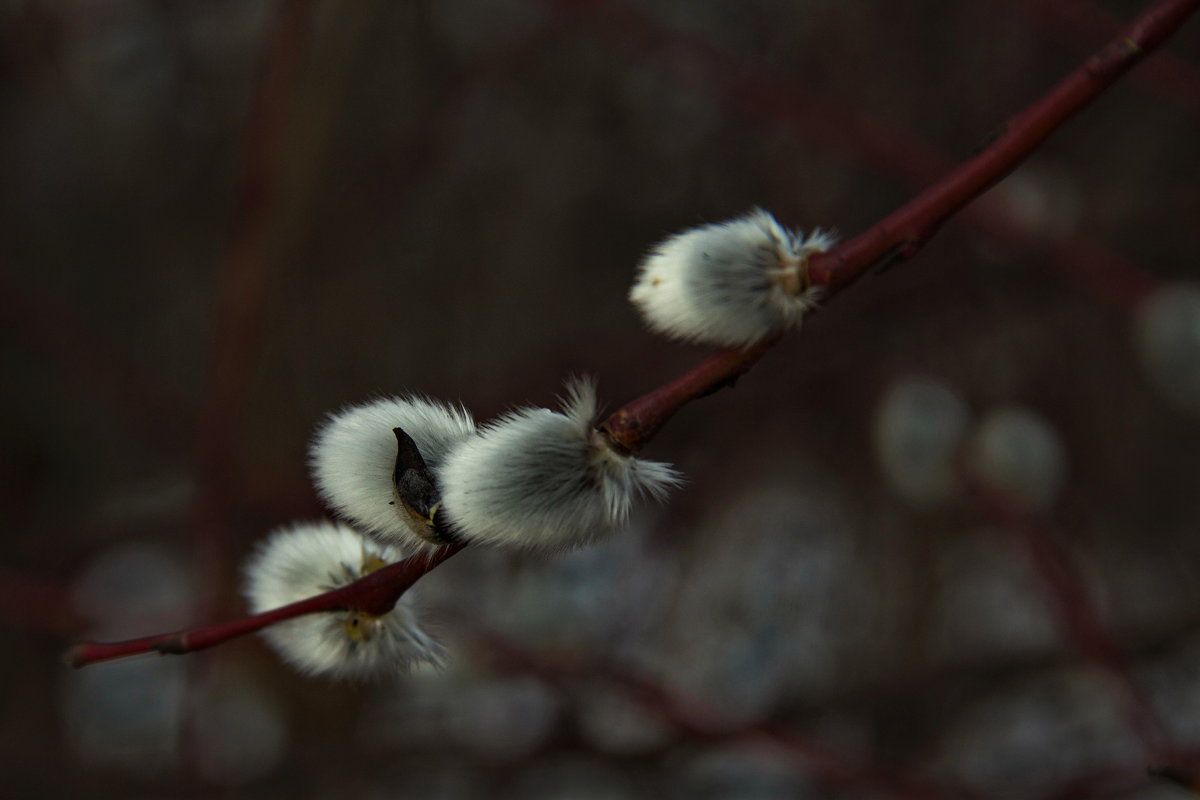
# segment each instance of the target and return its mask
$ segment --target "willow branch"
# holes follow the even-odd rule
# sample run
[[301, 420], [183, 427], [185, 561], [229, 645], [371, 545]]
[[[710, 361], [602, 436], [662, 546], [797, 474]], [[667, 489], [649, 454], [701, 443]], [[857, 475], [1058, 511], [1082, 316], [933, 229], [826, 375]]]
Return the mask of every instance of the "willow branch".
[[[844, 289], [876, 265], [912, 258], [946, 221], [1015, 168], [1051, 134], [1173, 34], [1200, 5], [1200, 0], [1158, 0], [1115, 38], [1052, 89], [1007, 123], [1003, 132], [984, 149], [867, 231], [809, 260], [809, 283], [825, 287], [827, 297]], [[202, 649], [303, 614], [347, 608], [377, 613], [390, 609], [414, 581], [465, 547], [461, 544], [443, 549], [431, 557], [419, 557], [384, 568], [340, 589], [264, 613], [208, 627], [116, 643], [84, 643], [72, 649], [67, 658], [74, 667], [140, 653], [156, 652], [177, 654]], [[618, 409], [599, 426], [616, 445], [632, 453], [640, 451], [682, 406], [731, 384], [751, 368], [779, 339], [769, 339], [745, 349], [720, 350], [686, 373]]]
[[482, 628], [472, 621], [460, 620], [486, 650], [486, 656], [499, 670], [531, 673], [555, 685], [568, 686], [581, 679], [602, 679], [629, 700], [665, 721], [692, 740], [747, 743], [767, 746], [777, 750], [822, 781], [839, 787], [865, 789], [883, 796], [916, 800], [932, 800], [951, 797], [967, 800], [975, 795], [965, 787], [944, 785], [881, 771], [865, 760], [842, 753], [815, 739], [770, 722], [754, 722], [732, 726], [698, 697], [686, 697], [635, 670], [607, 661], [545, 653], [531, 649], [495, 631]]
[[1083, 657], [1109, 674], [1124, 697], [1126, 717], [1130, 728], [1142, 742], [1149, 757], [1164, 756], [1169, 737], [1150, 699], [1137, 683], [1121, 649], [1105, 628], [1087, 586], [1058, 542], [1053, 523], [1044, 515], [1027, 510], [1010, 497], [973, 475], [964, 474], [967, 493], [981, 510], [1016, 535], [1033, 570], [1041, 580], [1063, 635]]
[[[809, 284], [826, 287], [826, 297], [836, 294], [877, 265], [912, 259], [946, 221], [1008, 174], [1056, 130], [1173, 34], [1200, 6], [1200, 0], [1159, 0], [1089, 59], [1021, 113], [1010, 119], [1002, 132], [990, 144], [912, 200], [864, 232], [809, 260]], [[680, 378], [636, 400], [613, 414], [602, 426], [615, 441], [633, 453], [639, 450], [675, 412], [684, 405], [721, 387], [749, 369], [774, 342], [766, 342], [743, 351], [734, 350], [717, 353]]]
[[1012, 171], [1054, 131], [1112, 85], [1145, 56], [1163, 43], [1200, 5], [1200, 0], [1162, 0], [1153, 6], [1092, 57], [1024, 111], [1008, 121], [1003, 132], [984, 149], [920, 195], [864, 233], [825, 254], [814, 258], [810, 266], [812, 282], [834, 288], [845, 286], [883, 258], [911, 259], [947, 219]]
[[84, 642], [70, 649], [65, 660], [74, 667], [148, 653], [179, 655], [209, 648], [280, 622], [307, 614], [352, 609], [378, 616], [390, 611], [399, 599], [418, 579], [466, 546], [459, 544], [442, 548], [429, 555], [416, 556], [381, 568], [358, 580], [334, 590], [265, 612], [204, 627], [110, 643]]

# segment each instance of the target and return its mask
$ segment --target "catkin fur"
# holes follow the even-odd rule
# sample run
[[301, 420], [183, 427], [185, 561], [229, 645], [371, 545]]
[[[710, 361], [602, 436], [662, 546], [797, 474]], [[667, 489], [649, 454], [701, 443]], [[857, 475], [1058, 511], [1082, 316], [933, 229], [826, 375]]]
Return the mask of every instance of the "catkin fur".
[[[364, 678], [398, 673], [421, 661], [440, 666], [443, 661], [443, 649], [421, 627], [406, 593], [391, 611], [379, 617], [370, 617], [350, 611], [317, 612], [278, 623], [263, 630], [262, 635], [285, 661], [304, 674], [347, 678]], [[350, 527], [336, 522], [313, 522], [279, 528], [261, 543], [245, 567], [244, 593], [252, 614], [273, 609], [340, 587], [360, 578], [374, 566], [397, 561], [402, 556], [398, 550], [369, 540]], [[356, 636], [350, 634], [347, 623], [353, 623]]]
[[670, 488], [680, 483], [680, 476], [668, 465], [619, 454], [593, 426], [597, 412], [596, 385], [586, 379], [570, 382], [562, 412], [539, 408], [519, 409], [482, 428], [478, 436], [465, 439], [447, 456], [439, 475], [445, 512], [455, 534], [469, 541], [555, 550], [581, 546], [593, 542], [613, 526], [626, 522], [635, 496], [646, 495], [661, 499]]
[[981, 421], [971, 438], [965, 460], [973, 474], [1004, 494], [1012, 501], [1031, 508], [1046, 508], [1051, 505], [1062, 486], [1067, 468], [1063, 446], [1055, 429], [1043, 417], [1028, 409], [1017, 406], [1001, 406], [990, 411]]
[[429, 468], [435, 472], [451, 448], [460, 441], [474, 435], [475, 423], [466, 409], [415, 396], [382, 399], [347, 407], [330, 414], [318, 430], [310, 449], [310, 466], [319, 495], [329, 507], [381, 541], [428, 549], [429, 543], [417, 533], [411, 520], [394, 505], [393, 478], [398, 446], [392, 429], [399, 427], [410, 435]]
[[835, 237], [818, 229], [809, 235], [784, 229], [768, 212], [756, 208], [744, 216], [727, 222], [699, 226], [670, 237], [655, 247], [642, 262], [629, 296], [651, 329], [668, 336], [692, 342], [725, 346], [746, 346], [768, 336], [796, 328], [806, 313], [816, 308], [822, 288], [804, 285], [808, 256], [831, 248]]

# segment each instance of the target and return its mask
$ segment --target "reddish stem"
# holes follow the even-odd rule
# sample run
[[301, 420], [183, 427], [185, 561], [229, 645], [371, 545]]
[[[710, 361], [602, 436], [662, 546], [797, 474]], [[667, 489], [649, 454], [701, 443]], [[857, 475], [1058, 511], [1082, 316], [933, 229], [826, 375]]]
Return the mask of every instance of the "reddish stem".
[[244, 138], [241, 179], [230, 239], [219, 263], [213, 342], [206, 394], [196, 427], [195, 451], [197, 490], [190, 512], [199, 573], [206, 577], [204, 605], [211, 606], [226, 593], [229, 535], [232, 498], [228, 477], [234, 472], [235, 443], [240, 415], [249, 394], [261, 322], [269, 297], [270, 258], [269, 245], [281, 195], [284, 167], [280, 154], [289, 123], [310, 34], [311, 2], [297, 0], [277, 5]]
[[600, 425], [612, 441], [629, 452], [638, 452], [677, 411], [690, 402], [736, 382], [737, 378], [746, 372], [778, 341], [777, 337], [761, 341], [745, 349], [730, 349], [715, 353], [681, 376], [629, 403], [616, 411]]
[[[1012, 170], [1059, 126], [1089, 103], [1174, 32], [1200, 7], [1200, 0], [1159, 0], [1105, 47], [1024, 111], [1009, 121], [1005, 131], [985, 149], [872, 228], [810, 261], [810, 283], [825, 286], [830, 294], [842, 290], [884, 258], [906, 259], [914, 256], [944, 222]], [[380, 591], [394, 603], [415, 580], [464, 547], [456, 544], [431, 558], [409, 559], [331, 593], [256, 616], [199, 629], [111, 644], [85, 643], [72, 650], [68, 660], [76, 667], [112, 658], [153, 651], [180, 653], [208, 647], [288, 618], [315, 611], [348, 608], [378, 612]], [[778, 340], [766, 340], [746, 349], [718, 352], [675, 380], [625, 405], [600, 425], [614, 442], [631, 452], [638, 452], [681, 407], [726, 385], [748, 370]], [[398, 582], [393, 588], [385, 585], [393, 574]]]
[[1161, 0], [1123, 30], [1112, 41], [1024, 111], [1009, 120], [1004, 131], [992, 143], [919, 196], [860, 235], [824, 254], [815, 255], [810, 263], [810, 281], [840, 290], [884, 258], [908, 259], [917, 253], [945, 221], [1013, 170], [1055, 130], [1103, 92], [1145, 56], [1164, 42], [1200, 5], [1200, 0]]
[[[641, 56], [653, 57], [680, 81], [714, 94], [740, 114], [763, 117], [830, 151], [841, 151], [905, 184], [923, 189], [953, 168], [955, 163], [906, 132], [881, 126], [871, 118], [852, 113], [808, 93], [764, 69], [690, 35], [658, 24], [647, 13], [610, 0], [554, 0], [552, 5], [591, 16], [616, 35], [616, 44]], [[1129, 311], [1156, 283], [1154, 276], [1133, 262], [1081, 236], [1063, 236], [1051, 248], [1043, 237], [1014, 215], [1011, 202], [976, 203], [959, 217], [962, 223], [988, 235], [1031, 250], [1043, 250], [1051, 263], [1069, 278], [1106, 301]], [[1102, 32], [1077, 36], [1080, 41], [1103, 40], [1120, 27], [1115, 23]], [[1157, 57], [1147, 67], [1160, 66], [1165, 59]]]
[[[1016, 8], [1018, 12], [1049, 29], [1066, 43], [1107, 37], [1120, 27], [1118, 19], [1091, 0], [1056, 0], [1052, 4], [1040, 0], [1019, 0], [1015, 4], [1011, 2], [1001, 3], [1007, 9]], [[1162, 52], [1137, 73], [1133, 80], [1200, 119], [1200, 71], [1184, 60], [1168, 52]]]
[[636, 672], [615, 664], [554, 656], [533, 650], [496, 633], [475, 627], [473, 635], [487, 647], [488, 655], [500, 669], [530, 672], [552, 683], [561, 684], [580, 678], [601, 678], [638, 705], [655, 714], [692, 739], [765, 745], [798, 762], [824, 782], [841, 787], [866, 789], [881, 795], [914, 800], [947, 797], [968, 798], [972, 794], [962, 787], [953, 787], [882, 772], [863, 760], [839, 752], [818, 741], [776, 724], [759, 722], [730, 726], [699, 697], [687, 698]]
[[971, 475], [965, 475], [965, 482], [972, 499], [990, 516], [1018, 536], [1032, 567], [1046, 589], [1051, 606], [1057, 614], [1062, 632], [1078, 652], [1089, 661], [1109, 673], [1124, 695], [1128, 724], [1142, 741], [1150, 757], [1161, 757], [1166, 754], [1167, 735], [1150, 699], [1137, 684], [1121, 650], [1105, 629], [1087, 588], [1056, 539], [1052, 523], [1043, 515], [1027, 511], [1011, 498]]
[[[904, 260], [913, 257], [948, 219], [1014, 169], [1056, 129], [1104, 91], [1148, 53], [1155, 49], [1200, 6], [1200, 0], [1160, 0], [1092, 57], [1033, 104], [1008, 122], [1005, 130], [991, 144], [942, 179], [865, 232], [809, 260], [809, 283], [826, 287], [829, 295], [840, 291], [881, 261]], [[744, 351], [729, 351], [714, 355], [683, 376], [619, 409], [602, 426], [618, 444], [636, 453], [678, 409], [690, 401], [710, 393], [749, 369], [775, 341], [766, 341]]]
[[84, 642], [72, 648], [66, 655], [67, 662], [74, 667], [152, 652], [178, 655], [205, 649], [262, 629], [276, 623], [310, 613], [353, 609], [379, 616], [391, 610], [399, 599], [418, 579], [463, 548], [466, 544], [457, 544], [440, 549], [429, 555], [416, 556], [381, 568], [358, 580], [337, 589], [258, 614], [208, 626], [111, 643]]

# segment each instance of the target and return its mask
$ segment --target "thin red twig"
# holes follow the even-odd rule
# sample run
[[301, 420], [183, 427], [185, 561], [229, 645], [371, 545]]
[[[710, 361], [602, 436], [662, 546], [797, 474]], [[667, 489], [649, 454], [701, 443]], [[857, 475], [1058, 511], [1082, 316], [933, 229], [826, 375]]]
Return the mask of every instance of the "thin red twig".
[[198, 489], [191, 510], [191, 523], [195, 534], [200, 573], [210, 579], [203, 581], [208, 596], [202, 606], [211, 606], [215, 598], [224, 597], [224, 566], [228, 561], [227, 532], [232, 493], [229, 486], [239, 416], [249, 390], [260, 325], [267, 299], [269, 273], [268, 242], [283, 172], [280, 156], [309, 30], [310, 2], [281, 2], [275, 9], [270, 39], [262, 59], [261, 72], [245, 134], [241, 181], [231, 235], [219, 267], [216, 319], [206, 397], [197, 424], [195, 446]]
[[[767, 70], [721, 50], [700, 39], [660, 25], [643, 11], [620, 3], [595, 0], [549, 0], [552, 6], [597, 20], [618, 35], [616, 44], [639, 54], [656, 56], [677, 79], [714, 93], [732, 109], [783, 125], [802, 137], [832, 151], [844, 151], [877, 170], [910, 186], [925, 187], [952, 169], [955, 163], [908, 133], [883, 126], [869, 118], [845, 110], [797, 88]], [[1082, 236], [1068, 236], [1058, 240], [1047, 252], [1048, 259], [1059, 271], [1105, 301], [1129, 310], [1155, 283], [1153, 276], [1140, 266]], [[1045, 248], [1044, 240], [1016, 218], [1006, 203], [979, 203], [960, 216], [962, 221], [987, 235], [1033, 250]]]
[[[188, 512], [193, 539], [194, 567], [201, 588], [198, 607], [204, 619], [219, 615], [231, 592], [231, 531], [235, 493], [230, 477], [234, 472], [238, 424], [249, 393], [263, 316], [267, 305], [271, 265], [270, 239], [278, 224], [281, 191], [285, 169], [282, 154], [308, 43], [311, 15], [310, 0], [286, 0], [274, 6], [244, 134], [240, 180], [231, 231], [218, 266], [214, 327], [205, 397], [196, 427], [194, 447], [196, 491]], [[188, 714], [183, 725], [185, 767], [195, 771], [196, 735], [195, 716]], [[208, 674], [195, 668], [189, 671], [187, 689], [193, 700], [201, 695]], [[161, 642], [156, 648], [168, 653]]]
[[[1065, 42], [1075, 42], [1109, 36], [1118, 29], [1120, 24], [1117, 18], [1089, 0], [1059, 0], [1049, 3], [1038, 0], [1019, 0], [1015, 3], [1007, 0], [1001, 4], [1007, 9], [1013, 9], [1049, 29]], [[1200, 119], [1200, 71], [1182, 59], [1165, 50], [1138, 72], [1133, 80]]]
[[209, 648], [288, 619], [315, 612], [354, 609], [377, 615], [389, 612], [402, 595], [415, 581], [466, 545], [453, 545], [441, 549], [428, 556], [413, 557], [381, 568], [346, 586], [262, 613], [202, 627], [111, 643], [81, 643], [66, 653], [66, 661], [74, 667], [146, 653], [183, 654]]
[[967, 474], [964, 481], [971, 497], [983, 511], [1018, 536], [1032, 567], [1048, 593], [1050, 604], [1058, 616], [1062, 632], [1082, 656], [1108, 673], [1124, 696], [1125, 714], [1130, 727], [1143, 743], [1150, 760], [1167, 756], [1168, 736], [1149, 698], [1135, 680], [1122, 651], [1109, 634], [1100, 619], [1089, 591], [1059, 544], [1051, 521], [1044, 515], [1027, 510], [1007, 496]]
[[[1159, 0], [1094, 56], [1019, 115], [1010, 120], [1004, 132], [988, 146], [937, 183], [867, 231], [812, 259], [810, 266], [810, 283], [827, 287], [828, 293], [836, 293], [883, 261], [908, 259], [915, 255], [944, 222], [1014, 168], [1062, 124], [1100, 94], [1173, 33], [1200, 7], [1200, 0]], [[410, 560], [405, 570], [381, 571], [341, 589], [265, 615], [205, 628], [203, 637], [192, 631], [113, 644], [83, 644], [72, 651], [70, 662], [77, 666], [142, 652], [190, 652], [201, 641], [205, 647], [300, 614], [346, 607], [369, 610], [366, 604], [377, 599], [379, 575], [416, 574], [394, 595], [393, 604], [415, 579], [463, 548], [459, 546], [445, 550], [432, 560]], [[775, 343], [770, 340], [745, 350], [719, 351], [682, 376], [624, 406], [601, 424], [615, 444], [637, 453], [678, 410], [691, 401], [715, 391], [745, 372]], [[163, 650], [163, 643], [170, 641], [171, 650]]]
[[[878, 264], [911, 259], [948, 219], [1014, 169], [1056, 129], [1093, 100], [1182, 25], [1200, 6], [1200, 0], [1160, 0], [1070, 75], [1009, 122], [1005, 130], [992, 143], [942, 179], [865, 232], [809, 260], [809, 283], [826, 288], [829, 295], [841, 291]], [[738, 356], [735, 352], [717, 353], [686, 375], [630, 404], [656, 423], [648, 429], [650, 436], [680, 407], [745, 371], [763, 354], [757, 345]], [[625, 419], [621, 408], [604, 424], [615, 440], [634, 453], [650, 439]]]
[[928, 781], [920, 781], [880, 771], [860, 758], [841, 753], [822, 743], [776, 724], [766, 723], [733, 726], [723, 723], [719, 714], [709, 709], [704, 701], [696, 697], [687, 698], [647, 677], [620, 665], [596, 660], [556, 657], [527, 648], [492, 631], [483, 630], [475, 626], [471, 634], [487, 647], [487, 654], [501, 669], [531, 672], [551, 682], [561, 684], [580, 678], [599, 678], [611, 684], [626, 697], [664, 720], [691, 739], [747, 743], [769, 747], [794, 761], [819, 780], [836, 786], [870, 790], [885, 796], [911, 799], [948, 797], [967, 798], [972, 794], [961, 787], [951, 787]]
[[810, 265], [812, 282], [835, 289], [850, 283], [884, 258], [908, 259], [916, 254], [946, 220], [1013, 170], [1055, 130], [1103, 92], [1173, 33], [1200, 5], [1200, 0], [1165, 0], [1156, 4], [1123, 30], [1117, 37], [1024, 111], [1009, 120], [1004, 131], [992, 143], [932, 187], [864, 233], [825, 254], [816, 255]]

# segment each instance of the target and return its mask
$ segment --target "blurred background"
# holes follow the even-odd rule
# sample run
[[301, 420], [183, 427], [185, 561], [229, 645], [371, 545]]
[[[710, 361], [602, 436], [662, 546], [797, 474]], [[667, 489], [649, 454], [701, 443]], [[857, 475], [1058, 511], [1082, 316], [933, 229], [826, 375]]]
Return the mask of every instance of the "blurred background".
[[[705, 354], [645, 334], [625, 296], [640, 255], [668, 233], [765, 206], [786, 225], [857, 234], [969, 154], [1147, 4], [1112, 0], [689, 2], [291, 0], [2, 0], [0, 10], [0, 362], [4, 377], [0, 477], [0, 772], [4, 797], [457, 798], [1177, 797], [1181, 790], [1145, 777], [1148, 763], [1188, 765], [1200, 738], [1200, 292], [1200, 21], [1062, 129], [1020, 169], [941, 231], [915, 261], [864, 278], [773, 351], [736, 386], [686, 408], [646, 451], [690, 478], [665, 507], [644, 506], [609, 543], [559, 557], [470, 549], [424, 578], [412, 592], [451, 653], [451, 667], [371, 685], [300, 678], [253, 637], [184, 658], [146, 658], [70, 671], [60, 657], [73, 640], [138, 636], [243, 614], [238, 567], [258, 539], [278, 525], [323, 514], [306, 475], [306, 442], [325, 411], [376, 395], [415, 391], [462, 402], [484, 420], [515, 404], [551, 405], [569, 373], [594, 374], [611, 409], [683, 371]], [[956, 460], [1007, 493], [1003, 504], [962, 488]]]

